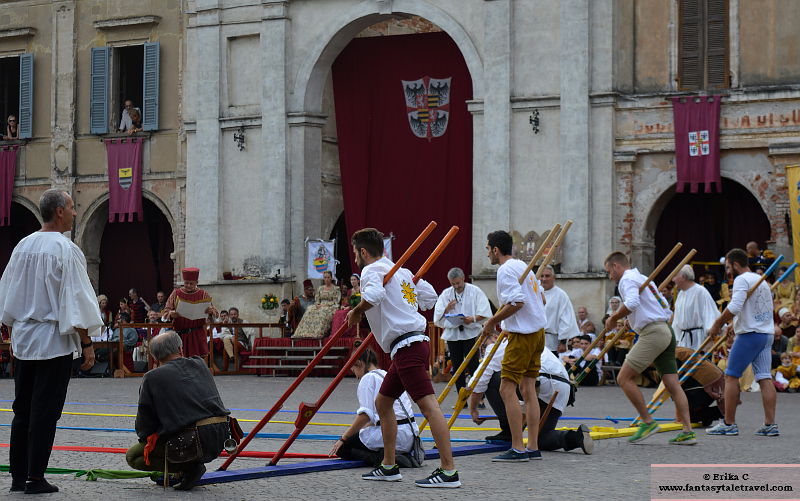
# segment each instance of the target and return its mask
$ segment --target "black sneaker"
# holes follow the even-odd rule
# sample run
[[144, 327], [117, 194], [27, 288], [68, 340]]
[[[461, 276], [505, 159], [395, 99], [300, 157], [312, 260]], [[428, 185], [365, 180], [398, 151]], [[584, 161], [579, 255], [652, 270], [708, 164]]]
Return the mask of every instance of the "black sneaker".
[[191, 490], [202, 477], [206, 471], [206, 467], [201, 463], [194, 463], [183, 471], [183, 478], [181, 482], [174, 486], [175, 490], [187, 491]]
[[541, 460], [543, 459], [540, 450], [534, 450], [526, 449], [526, 451], [530, 460]]
[[441, 468], [437, 468], [431, 475], [423, 479], [415, 481], [415, 486], [426, 488], [457, 488], [461, 486], [457, 470], [453, 475], [447, 475]]
[[527, 451], [521, 452], [517, 452], [513, 448], [491, 459], [492, 462], [525, 462], [529, 461], [529, 456]]
[[402, 476], [400, 473], [400, 469], [396, 464], [390, 468], [387, 468], [382, 464], [368, 473], [362, 475], [362, 479], [366, 480], [387, 481], [398, 481], [402, 480]]

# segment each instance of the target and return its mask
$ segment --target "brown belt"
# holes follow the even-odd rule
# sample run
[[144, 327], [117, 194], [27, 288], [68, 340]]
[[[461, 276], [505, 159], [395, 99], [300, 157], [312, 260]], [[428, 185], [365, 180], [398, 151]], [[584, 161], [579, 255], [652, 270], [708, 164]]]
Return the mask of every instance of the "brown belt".
[[228, 421], [228, 416], [214, 416], [197, 421], [195, 424], [196, 427], [219, 423], [223, 423]]

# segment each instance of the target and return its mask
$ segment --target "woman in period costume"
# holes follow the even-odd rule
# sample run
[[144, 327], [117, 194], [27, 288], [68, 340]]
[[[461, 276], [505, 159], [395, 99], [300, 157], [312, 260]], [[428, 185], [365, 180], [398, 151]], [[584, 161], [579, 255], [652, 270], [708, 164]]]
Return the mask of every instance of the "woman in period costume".
[[206, 357], [210, 351], [204, 327], [208, 318], [191, 319], [181, 316], [177, 311], [180, 303], [183, 302], [195, 304], [200, 303], [208, 303], [204, 313], [215, 318], [218, 314], [211, 301], [211, 296], [205, 291], [197, 287], [199, 268], [183, 268], [182, 274], [184, 285], [173, 290], [167, 301], [164, 309], [168, 311], [168, 316], [172, 320], [174, 329], [181, 337], [183, 344], [183, 349], [185, 357], [197, 356]]
[[327, 334], [330, 329], [334, 313], [338, 309], [341, 298], [341, 293], [339, 289], [333, 282], [332, 274], [329, 270], [323, 273], [323, 284], [318, 289], [315, 297], [316, 303], [308, 307], [292, 337], [299, 338], [321, 339]]

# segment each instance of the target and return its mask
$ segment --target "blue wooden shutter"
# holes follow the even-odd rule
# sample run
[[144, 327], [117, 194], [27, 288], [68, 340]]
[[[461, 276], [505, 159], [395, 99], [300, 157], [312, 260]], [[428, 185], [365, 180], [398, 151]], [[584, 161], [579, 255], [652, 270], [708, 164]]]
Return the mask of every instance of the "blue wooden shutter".
[[109, 58], [109, 47], [94, 47], [91, 52], [91, 78], [90, 101], [90, 132], [93, 134], [104, 134], [108, 132]]
[[33, 93], [33, 54], [27, 53], [19, 56], [20, 71], [19, 90], [18, 132], [21, 139], [28, 139], [32, 137], [32, 115]]
[[158, 130], [159, 90], [159, 53], [160, 45], [158, 42], [144, 43], [143, 93], [142, 120], [142, 127], [144, 131]]

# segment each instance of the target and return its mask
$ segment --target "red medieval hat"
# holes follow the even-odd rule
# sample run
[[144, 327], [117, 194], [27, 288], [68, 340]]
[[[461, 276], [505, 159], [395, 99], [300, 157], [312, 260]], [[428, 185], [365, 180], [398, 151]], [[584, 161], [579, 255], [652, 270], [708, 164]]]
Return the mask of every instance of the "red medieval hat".
[[305, 288], [309, 287], [313, 287], [313, 284], [311, 280], [310, 279], [306, 279], [303, 283], [303, 287]]
[[194, 268], [190, 267], [191, 268], [182, 268], [182, 276], [184, 281], [198, 281], [199, 275], [200, 270], [198, 268]]

